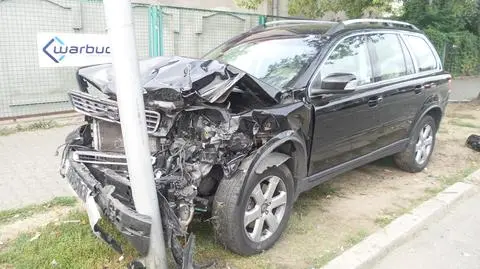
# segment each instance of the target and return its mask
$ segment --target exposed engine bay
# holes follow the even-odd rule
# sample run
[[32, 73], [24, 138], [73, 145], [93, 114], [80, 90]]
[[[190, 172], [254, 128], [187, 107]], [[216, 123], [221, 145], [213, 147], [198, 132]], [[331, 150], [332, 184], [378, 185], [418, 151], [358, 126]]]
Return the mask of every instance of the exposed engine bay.
[[[278, 133], [287, 130], [301, 131], [307, 130], [310, 122], [301, 119], [309, 119], [307, 110], [303, 103], [291, 104], [291, 97], [235, 68], [213, 61], [196, 60], [178, 57], [159, 57], [141, 63], [140, 67], [144, 88], [144, 96], [152, 165], [163, 217], [165, 231], [169, 238], [175, 259], [180, 265], [183, 253], [176, 236], [185, 236], [196, 211], [209, 213], [213, 196], [220, 181], [230, 179], [245, 159]], [[104, 192], [107, 186], [114, 186], [109, 195], [130, 209], [135, 210], [128, 178], [128, 170], [124, 151], [114, 84], [110, 64], [81, 68], [77, 75], [80, 89], [69, 93], [70, 99], [76, 111], [85, 114], [87, 123], [67, 138], [63, 163], [71, 156], [71, 160], [84, 165], [100, 184], [98, 188]], [[141, 253], [147, 251], [138, 241], [134, 244]], [[115, 214], [104, 208], [104, 214]], [[129, 227], [124, 234], [133, 233]], [[308, 115], [299, 118], [296, 114]]]

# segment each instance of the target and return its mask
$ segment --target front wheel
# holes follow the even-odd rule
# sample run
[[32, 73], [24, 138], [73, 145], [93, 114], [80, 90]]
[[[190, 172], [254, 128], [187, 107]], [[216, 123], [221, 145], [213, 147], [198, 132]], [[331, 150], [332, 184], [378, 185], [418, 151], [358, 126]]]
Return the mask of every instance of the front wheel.
[[[217, 238], [220, 242], [234, 252], [241, 255], [252, 255], [263, 251], [272, 247], [279, 238], [286, 227], [292, 208], [294, 196], [294, 189], [293, 178], [288, 168], [284, 164], [277, 167], [270, 167], [261, 174], [256, 174], [249, 179], [244, 179], [238, 176], [221, 182], [215, 196], [213, 208], [213, 215], [215, 219], [215, 230]], [[243, 193], [239, 193], [244, 180], [247, 180]]]
[[400, 169], [413, 173], [422, 171], [427, 165], [429, 161], [435, 145], [436, 129], [436, 125], [435, 120], [430, 116], [428, 115], [423, 117], [417, 126], [416, 130], [414, 130], [407, 147], [404, 151], [394, 155], [394, 161]]

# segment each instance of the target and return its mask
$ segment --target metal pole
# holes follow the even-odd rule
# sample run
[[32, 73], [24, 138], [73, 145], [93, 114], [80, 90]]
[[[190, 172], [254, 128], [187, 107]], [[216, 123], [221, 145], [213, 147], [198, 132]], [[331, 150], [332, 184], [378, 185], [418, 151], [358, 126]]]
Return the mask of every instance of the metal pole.
[[115, 81], [124, 145], [127, 159], [133, 199], [136, 209], [139, 213], [151, 216], [152, 222], [149, 249], [145, 262], [148, 269], [167, 268], [167, 265], [161, 218], [151, 162], [146, 124], [144, 103], [139, 76], [139, 70], [133, 29], [131, 4], [129, 0], [104, 0], [104, 7], [108, 31], [112, 49], [112, 58]]

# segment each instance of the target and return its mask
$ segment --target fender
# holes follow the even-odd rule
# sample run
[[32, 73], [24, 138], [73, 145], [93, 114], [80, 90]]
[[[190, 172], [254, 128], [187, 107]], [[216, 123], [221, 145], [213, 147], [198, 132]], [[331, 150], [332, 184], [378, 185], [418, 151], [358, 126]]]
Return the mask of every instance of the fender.
[[[444, 110], [439, 104], [435, 104], [430, 106], [426, 109], [424, 109], [422, 113], [416, 118], [415, 122], [412, 126], [412, 127], [409, 132], [409, 137], [411, 136], [413, 131], [416, 130], [421, 119], [433, 109], [438, 108], [442, 113], [442, 117], [443, 119]], [[439, 127], [438, 125], [437, 128]]]
[[[308, 158], [307, 155], [306, 144], [301, 135], [292, 130], [287, 130], [276, 135], [269, 140], [253, 154], [244, 160], [240, 166], [245, 172], [245, 179], [239, 193], [243, 193], [247, 180], [255, 173], [259, 171], [263, 172], [268, 167], [276, 165], [277, 166], [287, 161], [291, 158], [294, 162], [294, 171], [291, 171], [295, 179], [307, 177], [307, 162]], [[275, 153], [276, 158], [276, 162], [268, 161], [265, 158], [271, 154], [274, 150], [286, 142], [292, 142], [295, 146], [296, 150], [293, 156], [287, 156], [284, 154], [279, 155]], [[237, 201], [237, 206], [238, 204], [240, 201]]]

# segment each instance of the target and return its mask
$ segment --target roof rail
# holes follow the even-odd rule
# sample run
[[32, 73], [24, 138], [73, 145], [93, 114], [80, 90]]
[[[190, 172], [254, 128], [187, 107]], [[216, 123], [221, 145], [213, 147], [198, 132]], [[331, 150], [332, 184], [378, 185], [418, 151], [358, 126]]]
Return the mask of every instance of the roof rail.
[[287, 24], [298, 24], [311, 23], [315, 23], [326, 24], [324, 23], [333, 24], [337, 22], [328, 21], [310, 20], [279, 20], [277, 21], [266, 22], [265, 25], [268, 26], [280, 25]]
[[387, 26], [392, 27], [399, 27], [408, 28], [414, 30], [419, 30], [417, 27], [412, 24], [405, 22], [392, 20], [384, 19], [351, 19], [353, 20], [348, 20], [340, 22], [329, 30], [326, 34], [332, 34], [340, 30], [344, 29], [346, 25], [361, 24], [374, 24]]

